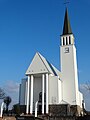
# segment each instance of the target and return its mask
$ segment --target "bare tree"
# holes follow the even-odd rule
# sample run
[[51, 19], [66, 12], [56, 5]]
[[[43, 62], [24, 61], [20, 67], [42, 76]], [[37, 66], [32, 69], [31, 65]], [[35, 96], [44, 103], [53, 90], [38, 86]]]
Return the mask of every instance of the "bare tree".
[[85, 85], [83, 86], [87, 89], [86, 90], [90, 92], [90, 81], [87, 81]]
[[6, 105], [6, 113], [8, 113], [8, 109], [9, 105], [10, 104], [12, 100], [11, 97], [8, 96], [4, 98], [4, 102]]
[[0, 99], [3, 99], [5, 97], [5, 93], [3, 89], [0, 88]]

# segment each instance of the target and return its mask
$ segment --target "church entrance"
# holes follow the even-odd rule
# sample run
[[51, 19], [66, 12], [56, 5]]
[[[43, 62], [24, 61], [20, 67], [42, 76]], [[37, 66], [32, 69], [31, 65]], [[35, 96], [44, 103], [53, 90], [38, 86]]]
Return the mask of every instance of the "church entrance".
[[[39, 104], [38, 109], [38, 113], [41, 114], [42, 114], [42, 105]], [[46, 105], [44, 105], [44, 113], [46, 113]]]
[[[40, 92], [39, 95], [38, 108], [38, 113], [41, 114], [42, 114], [42, 92]], [[44, 102], [44, 113], [46, 113], [46, 93], [44, 93], [44, 99], [45, 97]]]

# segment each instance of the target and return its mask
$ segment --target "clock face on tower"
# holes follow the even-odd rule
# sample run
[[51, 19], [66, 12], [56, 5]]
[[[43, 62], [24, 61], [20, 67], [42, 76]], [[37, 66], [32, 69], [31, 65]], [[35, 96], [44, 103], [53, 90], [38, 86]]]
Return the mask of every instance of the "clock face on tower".
[[69, 53], [69, 47], [66, 47], [65, 49], [65, 53]]

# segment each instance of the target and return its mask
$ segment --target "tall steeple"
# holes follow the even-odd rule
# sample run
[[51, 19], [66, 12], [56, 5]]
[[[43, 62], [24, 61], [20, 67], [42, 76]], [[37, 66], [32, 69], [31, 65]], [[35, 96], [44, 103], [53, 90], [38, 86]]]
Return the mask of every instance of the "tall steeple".
[[73, 34], [72, 33], [72, 32], [69, 19], [68, 13], [68, 9], [66, 8], [64, 21], [63, 32], [62, 36], [63, 35]]
[[[62, 73], [61, 80], [63, 81], [62, 84], [63, 84], [62, 87], [63, 85], [62, 96], [63, 100], [70, 104], [71, 105], [78, 105], [81, 104], [77, 101], [79, 101], [78, 97], [79, 99], [78, 95], [79, 97], [78, 82], [77, 62], [76, 55], [76, 50], [74, 42], [74, 38], [71, 28], [69, 19], [68, 15], [68, 11], [66, 7], [64, 22], [63, 32], [61, 36], [60, 54], [61, 68], [61, 75]], [[69, 97], [68, 95], [68, 90], [70, 95]]]
[[61, 36], [61, 46], [73, 45], [74, 43], [74, 38], [71, 28], [68, 14], [68, 9], [66, 8], [64, 20], [63, 32]]

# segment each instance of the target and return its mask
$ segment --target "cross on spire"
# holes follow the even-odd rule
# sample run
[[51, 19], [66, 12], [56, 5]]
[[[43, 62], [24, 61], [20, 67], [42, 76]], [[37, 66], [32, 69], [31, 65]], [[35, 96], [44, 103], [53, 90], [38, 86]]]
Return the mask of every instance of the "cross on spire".
[[64, 0], [64, 3], [66, 6], [70, 3], [69, 0]]

